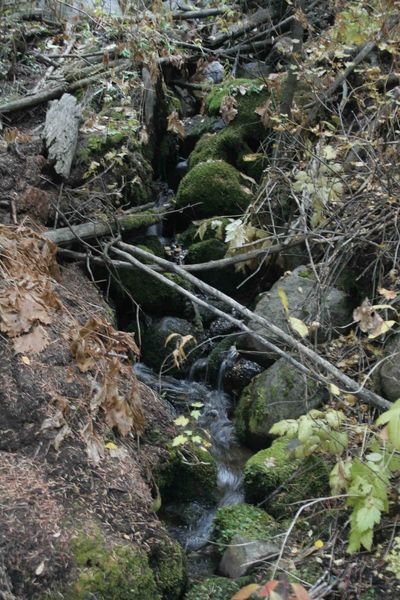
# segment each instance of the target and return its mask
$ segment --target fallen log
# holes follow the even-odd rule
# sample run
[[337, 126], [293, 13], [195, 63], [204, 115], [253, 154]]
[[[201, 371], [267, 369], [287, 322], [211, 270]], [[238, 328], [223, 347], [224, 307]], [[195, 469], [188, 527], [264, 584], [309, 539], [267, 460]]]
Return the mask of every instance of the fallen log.
[[172, 18], [175, 20], [196, 19], [200, 19], [207, 18], [213, 16], [217, 16], [223, 14], [227, 12], [227, 8], [211, 8], [211, 9], [184, 11], [177, 11], [172, 13]]
[[141, 213], [126, 214], [116, 215], [112, 218], [105, 217], [96, 221], [79, 224], [44, 232], [43, 236], [52, 241], [58, 245], [68, 244], [74, 241], [79, 241], [96, 238], [112, 234], [119, 231], [129, 231], [142, 228], [146, 228], [161, 221], [164, 211], [160, 210], [151, 210]]
[[266, 22], [271, 20], [271, 14], [269, 9], [259, 9], [255, 14], [250, 17], [245, 19], [241, 22], [230, 27], [227, 32], [224, 32], [209, 38], [207, 41], [208, 46], [214, 48], [219, 47], [227, 41], [229, 40], [233, 40], [241, 36]]
[[69, 94], [64, 94], [61, 99], [50, 102], [45, 121], [44, 134], [49, 159], [55, 163], [54, 168], [57, 173], [66, 179], [69, 176], [71, 167], [75, 154], [78, 138], [79, 126], [82, 114], [81, 107], [77, 102], [75, 97]]
[[[265, 334], [258, 332], [254, 332], [246, 325], [225, 312], [223, 316], [233, 322], [242, 330], [249, 332], [266, 346], [270, 350], [276, 352], [294, 365], [297, 369], [310, 375], [328, 387], [332, 380], [340, 383], [347, 390], [357, 395], [363, 401], [380, 409], [387, 410], [393, 405], [389, 401], [370, 390], [364, 388], [312, 349], [275, 325], [267, 319], [254, 313], [230, 297], [188, 273], [179, 266], [166, 260], [151, 254], [139, 248], [119, 241], [117, 247], [113, 246], [111, 250], [118, 256], [160, 279], [162, 275], [156, 272], [148, 265], [144, 265], [133, 256], [137, 256], [147, 261], [154, 262], [163, 267], [164, 271], [171, 271], [180, 275], [202, 291], [220, 300], [245, 318], [257, 323], [278, 338], [283, 345], [298, 353], [299, 360], [288, 354], [288, 352], [269, 341]], [[301, 361], [305, 358], [309, 359], [314, 366], [327, 374], [322, 376], [317, 370], [312, 370]], [[210, 310], [215, 309], [192, 295], [192, 300], [199, 304], [203, 302]], [[167, 284], [168, 277], [161, 281]], [[183, 289], [177, 290], [184, 294]]]

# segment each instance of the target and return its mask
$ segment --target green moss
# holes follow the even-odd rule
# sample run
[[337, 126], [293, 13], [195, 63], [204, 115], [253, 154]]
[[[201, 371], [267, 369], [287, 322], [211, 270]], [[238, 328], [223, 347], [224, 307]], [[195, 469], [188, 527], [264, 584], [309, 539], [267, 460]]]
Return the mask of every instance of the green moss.
[[229, 600], [237, 592], [238, 592], [241, 586], [236, 582], [224, 577], [210, 577], [192, 587], [185, 597], [185, 600]]
[[146, 554], [142, 550], [126, 545], [118, 545], [111, 548], [106, 548], [100, 536], [90, 537], [81, 535], [73, 540], [73, 550], [76, 562], [79, 570], [77, 579], [64, 594], [65, 600], [85, 600], [90, 597], [94, 597], [98, 600], [161, 600]]
[[157, 482], [163, 501], [173, 500], [175, 502], [183, 501], [186, 502], [195, 501], [214, 502], [217, 489], [217, 467], [215, 459], [209, 452], [193, 446], [190, 452], [185, 450], [178, 450], [171, 447], [168, 461], [158, 473], [156, 476]]
[[[151, 312], [156, 315], [175, 314], [181, 314], [185, 308], [185, 299], [179, 292], [174, 290], [167, 285], [159, 281], [150, 275], [138, 270], [129, 270], [125, 268], [118, 268], [114, 283], [115, 288], [119, 297], [124, 297], [132, 298], [144, 311]], [[190, 284], [180, 276], [176, 274], [166, 273], [162, 273], [166, 278], [176, 283], [186, 289], [191, 289]]]
[[189, 163], [189, 168], [192, 168], [198, 164], [210, 160], [222, 160], [234, 166], [238, 166], [238, 157], [244, 154], [252, 153], [247, 143], [240, 137], [234, 129], [227, 128], [217, 133], [204, 135], [199, 141], [190, 156]]
[[226, 252], [227, 247], [226, 244], [219, 240], [215, 239], [206, 240], [200, 241], [191, 245], [187, 254], [185, 262], [188, 264], [193, 264], [207, 262], [220, 259], [224, 257]]
[[161, 540], [156, 552], [150, 556], [149, 563], [153, 571], [158, 591], [160, 592], [163, 599], [168, 600], [179, 600], [182, 596], [187, 581], [186, 568], [186, 556], [180, 544], [165, 535]]
[[328, 469], [321, 457], [311, 456], [304, 460], [294, 459], [287, 449], [288, 441], [283, 437], [274, 442], [270, 448], [262, 450], [254, 455], [247, 461], [244, 472], [244, 484], [246, 501], [256, 503], [263, 501], [273, 492], [280, 489], [265, 506], [266, 510], [275, 517], [290, 516], [290, 504], [318, 496], [325, 493], [328, 489]]
[[220, 551], [224, 551], [227, 545], [229, 545], [233, 537], [238, 534], [254, 540], [269, 540], [280, 532], [280, 527], [271, 516], [261, 509], [251, 505], [243, 503], [243, 504], [225, 506], [218, 509], [216, 515], [213, 525], [212, 537], [212, 541], [215, 542]]
[[237, 102], [237, 107], [238, 113], [234, 120], [228, 125], [228, 129], [234, 129], [245, 141], [260, 141], [265, 137], [267, 132], [260, 120], [260, 116], [255, 113], [256, 108], [262, 105], [271, 97], [271, 93], [262, 82], [256, 80], [246, 79], [235, 79], [229, 82], [225, 82], [218, 86], [214, 87], [207, 97], [205, 103], [207, 112], [211, 115], [219, 115], [221, 102], [225, 95], [230, 95], [234, 96]]
[[241, 180], [240, 173], [230, 165], [222, 161], [211, 161], [206, 163], [201, 163], [194, 167], [182, 180], [177, 192], [176, 203], [178, 208], [191, 207], [192, 214], [197, 218], [205, 218], [220, 215], [231, 215], [243, 211], [249, 204], [252, 195], [245, 192]]

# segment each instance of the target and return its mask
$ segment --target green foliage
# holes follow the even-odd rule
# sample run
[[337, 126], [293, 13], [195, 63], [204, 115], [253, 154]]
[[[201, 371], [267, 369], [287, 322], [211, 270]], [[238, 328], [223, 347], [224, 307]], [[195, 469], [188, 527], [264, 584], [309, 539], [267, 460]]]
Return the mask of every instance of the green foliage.
[[400, 537], [396, 537], [394, 540], [393, 545], [389, 553], [387, 554], [386, 559], [387, 565], [387, 569], [395, 574], [396, 578], [400, 580]]
[[343, 493], [346, 498], [345, 504], [353, 509], [349, 520], [351, 524], [348, 551], [351, 555], [362, 547], [370, 551], [372, 544], [374, 526], [380, 522], [382, 512], [387, 512], [389, 508], [388, 496], [391, 484], [390, 479], [391, 473], [399, 470], [400, 463], [396, 453], [399, 443], [399, 429], [400, 399], [391, 408], [377, 419], [377, 425], [386, 425], [388, 443], [383, 445], [378, 438], [372, 437], [367, 446], [367, 452], [360, 456], [342, 458], [341, 455], [348, 450], [348, 434], [342, 430], [345, 422], [344, 415], [338, 411], [329, 410], [325, 412], [313, 411], [297, 420], [288, 420], [277, 423], [271, 428], [271, 432], [297, 441], [291, 452], [297, 457], [306, 456], [316, 453], [336, 455], [337, 461], [330, 474], [330, 484], [332, 492], [336, 495]]
[[280, 532], [280, 527], [271, 516], [261, 509], [251, 505], [243, 503], [241, 504], [225, 506], [218, 509], [214, 521], [213, 526], [212, 539], [222, 553], [230, 543], [233, 537], [238, 534], [248, 537], [254, 540], [270, 540], [272, 536]]
[[185, 600], [229, 600], [235, 593], [239, 591], [240, 587], [236, 582], [224, 577], [211, 577], [193, 586], [185, 596]]
[[191, 410], [188, 417], [182, 415], [175, 419], [174, 422], [176, 426], [182, 428], [181, 432], [172, 440], [172, 448], [183, 446], [187, 449], [194, 451], [198, 448], [207, 452], [211, 445], [208, 433], [198, 427], [197, 422], [201, 414], [200, 410], [204, 405], [200, 402], [195, 402], [191, 404]]

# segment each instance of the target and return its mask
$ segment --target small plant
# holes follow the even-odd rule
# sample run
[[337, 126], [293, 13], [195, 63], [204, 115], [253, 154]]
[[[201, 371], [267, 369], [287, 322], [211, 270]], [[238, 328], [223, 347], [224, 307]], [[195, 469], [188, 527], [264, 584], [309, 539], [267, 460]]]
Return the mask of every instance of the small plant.
[[184, 446], [188, 449], [194, 446], [206, 451], [210, 448], [211, 444], [209, 440], [209, 434], [205, 431], [199, 428], [197, 422], [201, 414], [201, 409], [204, 405], [200, 402], [195, 402], [191, 404], [191, 410], [188, 417], [182, 415], [175, 419], [174, 422], [178, 427], [182, 428], [182, 432], [172, 440], [172, 446], [175, 447]]

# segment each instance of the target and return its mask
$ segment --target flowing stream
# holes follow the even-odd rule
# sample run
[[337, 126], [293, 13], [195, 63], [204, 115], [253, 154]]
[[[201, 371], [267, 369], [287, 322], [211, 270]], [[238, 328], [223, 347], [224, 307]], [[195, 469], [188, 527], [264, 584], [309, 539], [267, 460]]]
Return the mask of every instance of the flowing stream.
[[216, 460], [218, 468], [218, 500], [214, 507], [205, 507], [193, 502], [189, 508], [192, 514], [192, 523], [188, 526], [171, 525], [170, 530], [188, 552], [198, 550], [207, 544], [209, 539], [213, 521], [216, 511], [220, 506], [239, 503], [244, 500], [242, 482], [242, 474], [244, 463], [247, 457], [245, 452], [239, 445], [235, 437], [234, 427], [228, 415], [231, 407], [231, 398], [224, 392], [223, 385], [226, 370], [233, 364], [236, 356], [236, 350], [233, 346], [227, 353], [221, 365], [219, 372], [217, 389], [213, 389], [203, 382], [195, 380], [200, 375], [206, 374], [207, 359], [200, 359], [193, 364], [188, 379], [179, 380], [169, 376], [161, 378], [149, 368], [140, 363], [136, 365], [135, 370], [138, 378], [147, 385], [163, 395], [170, 404], [172, 413], [177, 414], [176, 406], [182, 407], [181, 411], [195, 402], [200, 402], [204, 405], [198, 421], [198, 426], [209, 432], [212, 444], [210, 451]]

